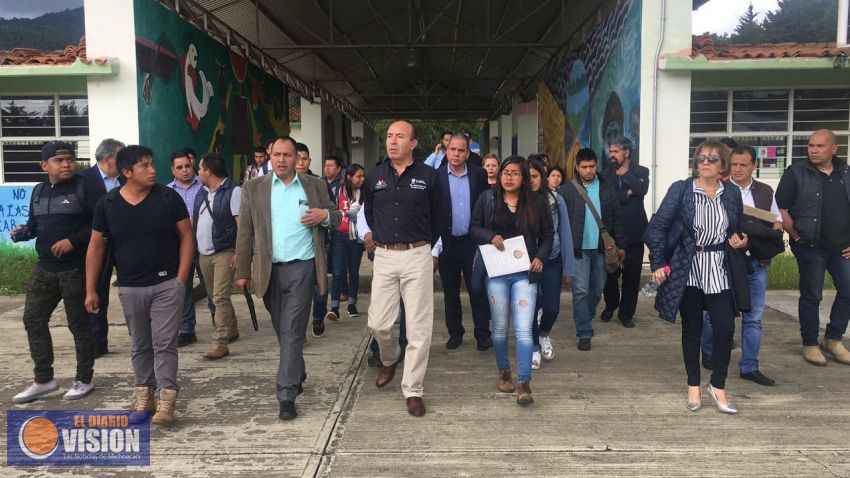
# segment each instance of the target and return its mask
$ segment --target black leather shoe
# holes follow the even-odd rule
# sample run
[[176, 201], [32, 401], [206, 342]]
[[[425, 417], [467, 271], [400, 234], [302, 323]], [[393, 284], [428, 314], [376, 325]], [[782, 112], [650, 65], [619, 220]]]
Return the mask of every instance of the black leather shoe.
[[488, 338], [483, 340], [479, 340], [477, 343], [477, 350], [480, 351], [486, 351], [493, 347], [492, 340], [493, 339]]
[[591, 349], [591, 339], [589, 338], [580, 338], [578, 344], [578, 350], [583, 351], [590, 351]]
[[193, 333], [189, 334], [182, 334], [182, 333], [178, 335], [178, 348], [180, 348], [191, 344], [197, 342], [196, 334]]
[[747, 373], [741, 373], [740, 376], [743, 379], [748, 380], [760, 385], [767, 386], [775, 386], [775, 381], [762, 374], [759, 370], [755, 370], [755, 371]]
[[297, 416], [297, 412], [293, 401], [284, 401], [280, 403], [279, 419], [284, 420], [294, 420]]
[[712, 357], [703, 353], [701, 362], [703, 367], [707, 370], [711, 371], [713, 368], [712, 361]]
[[109, 353], [108, 346], [106, 343], [101, 343], [96, 345], [94, 357], [96, 359], [101, 357]]
[[604, 309], [600, 316], [601, 320], [604, 322], [608, 322], [611, 320], [616, 309], [610, 310], [606, 308], [607, 309]]
[[380, 353], [371, 353], [367, 359], [367, 363], [369, 367], [373, 367], [378, 368], [382, 367], [381, 356], [380, 358]]
[[623, 319], [621, 317], [620, 321], [624, 328], [634, 328], [635, 326], [635, 322], [633, 318]]
[[456, 335], [452, 335], [449, 339], [446, 344], [446, 348], [450, 350], [452, 350], [456, 349], [461, 345], [463, 341], [462, 336]]

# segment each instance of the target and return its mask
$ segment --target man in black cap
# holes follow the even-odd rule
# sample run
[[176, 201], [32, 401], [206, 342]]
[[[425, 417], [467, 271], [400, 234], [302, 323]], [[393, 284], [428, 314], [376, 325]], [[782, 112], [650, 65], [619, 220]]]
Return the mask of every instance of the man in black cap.
[[89, 193], [87, 181], [76, 174], [76, 162], [73, 146], [68, 142], [52, 141], [43, 145], [41, 167], [47, 174], [47, 180], [34, 187], [30, 203], [30, 214], [27, 224], [15, 228], [11, 233], [13, 242], [24, 241], [34, 238], [38, 261], [33, 268], [28, 286], [23, 319], [28, 338], [31, 356], [34, 363], [34, 381], [12, 399], [16, 403], [30, 402], [57, 390], [60, 386], [54, 378], [52, 340], [48, 320], [61, 299], [64, 303], [69, 328], [74, 337], [77, 363], [75, 381], [63, 398], [67, 400], [79, 399], [89, 394], [94, 388], [92, 381], [95, 349], [84, 304], [85, 292], [85, 257], [91, 233], [92, 215], [97, 196]]

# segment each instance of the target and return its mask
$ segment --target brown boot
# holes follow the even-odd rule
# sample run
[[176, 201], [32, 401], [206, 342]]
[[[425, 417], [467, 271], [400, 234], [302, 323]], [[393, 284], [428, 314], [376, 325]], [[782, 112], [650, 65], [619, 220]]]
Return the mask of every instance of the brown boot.
[[512, 370], [509, 369], [499, 372], [498, 377], [498, 390], [503, 393], [512, 393], [515, 391], [512, 380], [511, 371]]
[[227, 344], [218, 343], [211, 345], [211, 346], [202, 356], [207, 359], [214, 360], [220, 359], [230, 354]]
[[238, 327], [234, 318], [234, 322], [233, 324], [230, 328], [228, 333], [227, 340], [230, 342], [234, 342], [239, 339], [239, 334]]
[[841, 340], [833, 340], [825, 337], [820, 344], [820, 348], [832, 355], [837, 362], [850, 365], [850, 354], [844, 346]]
[[151, 415], [156, 411], [156, 404], [154, 398], [153, 391], [148, 387], [144, 386], [142, 387], [134, 387], [134, 401], [130, 408], [131, 412], [128, 419], [130, 423], [137, 424], [146, 422]]
[[529, 383], [523, 382], [518, 382], [517, 387], [517, 403], [521, 405], [531, 405], [534, 401], [532, 397], [532, 391]]
[[826, 359], [817, 346], [803, 346], [803, 354], [806, 361], [814, 365], [821, 366], [827, 365]]
[[156, 411], [151, 421], [152, 424], [171, 425], [174, 421], [175, 404], [178, 392], [176, 390], [166, 389], [161, 389], [160, 398], [157, 404]]

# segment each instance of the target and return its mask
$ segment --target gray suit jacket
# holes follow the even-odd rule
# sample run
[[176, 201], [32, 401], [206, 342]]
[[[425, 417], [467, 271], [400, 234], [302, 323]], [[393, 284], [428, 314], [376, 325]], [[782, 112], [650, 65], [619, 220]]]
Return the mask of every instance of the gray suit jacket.
[[[255, 294], [260, 298], [265, 295], [269, 285], [272, 265], [272, 245], [270, 217], [271, 207], [271, 186], [274, 173], [271, 173], [243, 184], [236, 247], [236, 279], [251, 279]], [[325, 181], [320, 178], [297, 173], [308, 199], [310, 207], [330, 210], [329, 228], [334, 229], [340, 224], [341, 216], [336, 204], [331, 201]], [[316, 277], [321, 293], [325, 294], [327, 287], [327, 261], [324, 229], [321, 225], [312, 228], [312, 235], [315, 258]]]

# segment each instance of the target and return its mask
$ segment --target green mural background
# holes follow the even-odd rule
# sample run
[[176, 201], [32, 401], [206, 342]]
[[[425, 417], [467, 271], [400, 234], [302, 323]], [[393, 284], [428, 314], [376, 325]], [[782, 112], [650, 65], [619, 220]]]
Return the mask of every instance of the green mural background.
[[224, 45], [215, 40], [154, 0], [134, 0], [136, 14], [135, 19], [140, 143], [153, 149], [156, 161], [158, 182], [167, 182], [172, 179], [168, 158], [171, 152], [186, 147], [194, 149], [199, 156], [208, 151], [217, 151], [223, 154], [234, 177], [241, 178], [246, 158], [251, 158], [251, 150], [263, 141], [289, 132], [285, 85]]

